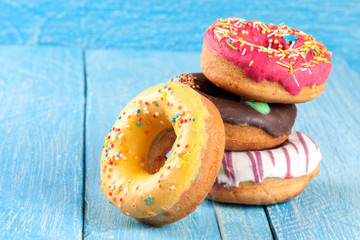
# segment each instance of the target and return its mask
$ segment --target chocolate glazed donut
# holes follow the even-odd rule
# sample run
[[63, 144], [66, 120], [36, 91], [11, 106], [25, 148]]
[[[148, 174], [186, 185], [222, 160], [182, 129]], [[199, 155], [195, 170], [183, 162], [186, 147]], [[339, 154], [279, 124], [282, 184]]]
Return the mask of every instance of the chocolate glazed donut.
[[249, 100], [243, 98], [218, 87], [211, 82], [201, 73], [195, 73], [193, 74], [181, 74], [173, 78], [171, 81], [176, 81], [190, 86], [213, 102], [218, 109], [225, 125], [226, 141], [225, 150], [230, 151], [257, 150], [274, 147], [282, 143], [287, 139], [295, 120], [297, 113], [297, 107], [293, 104], [284, 104], [256, 102]]

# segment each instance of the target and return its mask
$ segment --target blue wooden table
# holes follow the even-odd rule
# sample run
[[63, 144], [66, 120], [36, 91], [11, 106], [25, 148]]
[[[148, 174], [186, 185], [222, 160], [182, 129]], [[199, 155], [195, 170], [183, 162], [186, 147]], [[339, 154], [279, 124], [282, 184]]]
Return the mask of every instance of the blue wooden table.
[[[298, 2], [230, 1], [165, 2], [152, 0], [146, 3], [130, 1], [124, 2], [108, 1], [19, 1], [2, 1], [0, 5], [0, 107], [0, 239], [240, 239], [360, 239], [360, 74], [360, 2], [330, 0], [322, 2], [310, 0]], [[107, 201], [100, 189], [100, 157], [104, 137], [125, 105], [146, 88], [167, 80], [179, 73], [200, 71], [199, 58], [205, 29], [217, 18], [233, 16], [275, 23], [284, 22], [288, 25], [301, 29], [323, 42], [333, 53], [333, 67], [325, 92], [314, 101], [298, 105], [298, 116], [294, 128], [312, 137], [317, 143], [322, 152], [321, 172], [298, 197], [282, 204], [259, 207], [216, 203], [207, 199], [189, 216], [173, 224], [158, 228], [149, 227], [125, 216]]]

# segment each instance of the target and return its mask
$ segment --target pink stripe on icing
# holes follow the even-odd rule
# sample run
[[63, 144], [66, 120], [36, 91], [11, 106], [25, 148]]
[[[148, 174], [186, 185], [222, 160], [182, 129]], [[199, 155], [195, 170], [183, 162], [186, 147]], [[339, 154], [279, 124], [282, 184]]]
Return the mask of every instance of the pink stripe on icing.
[[225, 174], [227, 177], [228, 178], [230, 179], [230, 177], [227, 165], [227, 155], [225, 151], [225, 153], [222, 161], [223, 167]]
[[[311, 137], [308, 137], [312, 142], [315, 146], [316, 148], [316, 150], [318, 150], [318, 146], [317, 145], [313, 140]], [[300, 132], [300, 134], [301, 134], [301, 133]]]
[[255, 151], [255, 154], [258, 168], [260, 177], [260, 181], [264, 180], [263, 179], [263, 167], [261, 153], [259, 151]]
[[216, 190], [219, 191], [223, 188], [222, 187], [218, 179], [218, 176], [215, 181], [216, 185], [215, 183], [216, 187]]
[[230, 152], [225, 152], [225, 153], [227, 156], [227, 162], [230, 176], [234, 184], [235, 184], [236, 180], [233, 167], [232, 157], [232, 153]]
[[299, 153], [299, 151], [297, 147], [294, 143], [289, 140], [288, 139], [288, 143], [292, 145], [295, 149], [297, 153], [298, 155]]
[[287, 171], [285, 175], [285, 178], [292, 178], [290, 171], [291, 167], [290, 158], [289, 154], [286, 148], [282, 147], [282, 149], [284, 152], [286, 159], [287, 167]]
[[301, 133], [300, 132], [296, 132], [297, 135], [304, 148], [305, 153], [306, 157], [306, 173], [308, 173], [309, 157], [309, 151], [305, 141]]
[[260, 182], [259, 179], [258, 175], [257, 170], [256, 164], [253, 156], [251, 153], [252, 152], [247, 151], [246, 153], [250, 159], [252, 165], [253, 175], [254, 173], [255, 182], [258, 182], [256, 183]]
[[272, 151], [271, 150], [267, 150], [267, 152], [269, 155], [273, 165], [275, 168], [275, 159]]

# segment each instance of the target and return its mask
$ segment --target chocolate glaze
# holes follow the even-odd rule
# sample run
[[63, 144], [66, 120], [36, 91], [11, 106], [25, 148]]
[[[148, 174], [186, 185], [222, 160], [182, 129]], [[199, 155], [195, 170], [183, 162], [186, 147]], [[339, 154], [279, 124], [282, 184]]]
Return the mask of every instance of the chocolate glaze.
[[214, 103], [218, 109], [225, 123], [229, 123], [235, 125], [248, 125], [263, 129], [263, 130], [274, 137], [278, 137], [286, 133], [289, 133], [294, 124], [297, 113], [297, 107], [293, 104], [281, 104], [269, 103], [270, 111], [268, 114], [262, 114], [246, 103], [247, 100], [218, 87], [211, 82], [201, 73], [192, 74], [197, 78], [194, 80], [195, 84], [199, 85], [199, 89], [195, 89]]

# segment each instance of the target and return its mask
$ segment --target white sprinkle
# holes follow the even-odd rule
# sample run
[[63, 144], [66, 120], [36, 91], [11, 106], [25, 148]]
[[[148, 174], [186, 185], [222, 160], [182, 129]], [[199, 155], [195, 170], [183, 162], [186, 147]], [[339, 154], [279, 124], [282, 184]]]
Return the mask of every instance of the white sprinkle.
[[214, 28], [220, 31], [224, 31], [229, 32], [229, 30], [228, 29], [218, 28], [220, 27], [216, 27]]
[[274, 32], [271, 33], [266, 36], [269, 37], [270, 37], [274, 35], [276, 33]]
[[294, 47], [295, 41], [293, 41], [290, 46], [289, 49], [292, 49], [293, 45]]
[[216, 35], [220, 40], [221, 38], [217, 32], [214, 32], [215, 36]]
[[161, 120], [160, 123], [163, 124], [165, 123]]
[[246, 51], [246, 48], [244, 48], [243, 52], [242, 50], [242, 55], [244, 55]]
[[241, 20], [240, 20], [233, 25], [235, 26], [241, 26]]
[[294, 74], [293, 73], [293, 77], [295, 82], [298, 87], [299, 87], [299, 85], [296, 78]]
[[269, 48], [271, 48], [272, 43], [269, 43], [268, 49]]

